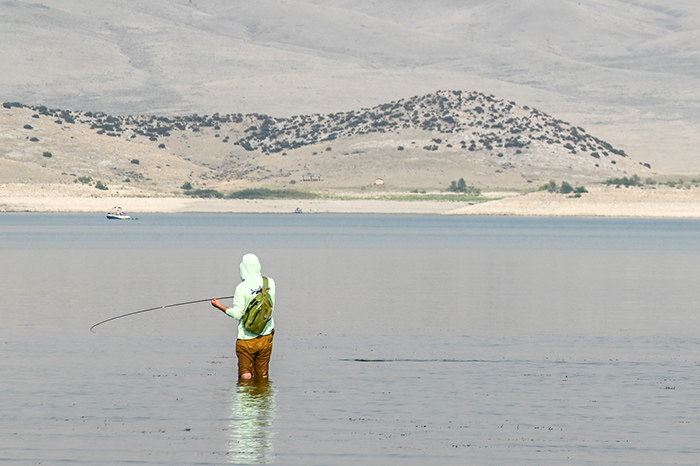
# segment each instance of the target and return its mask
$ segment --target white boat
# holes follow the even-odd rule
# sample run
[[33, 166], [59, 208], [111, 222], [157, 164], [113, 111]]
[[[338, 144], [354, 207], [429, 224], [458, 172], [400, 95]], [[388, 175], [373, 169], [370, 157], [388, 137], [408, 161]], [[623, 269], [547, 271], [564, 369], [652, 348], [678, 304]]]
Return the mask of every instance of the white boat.
[[109, 213], [105, 216], [109, 219], [122, 220], [128, 220], [132, 218], [129, 215], [123, 214], [121, 214]]
[[120, 207], [116, 207], [106, 214], [107, 219], [122, 220], [130, 220], [131, 218], [130, 216], [123, 212], [121, 208]]

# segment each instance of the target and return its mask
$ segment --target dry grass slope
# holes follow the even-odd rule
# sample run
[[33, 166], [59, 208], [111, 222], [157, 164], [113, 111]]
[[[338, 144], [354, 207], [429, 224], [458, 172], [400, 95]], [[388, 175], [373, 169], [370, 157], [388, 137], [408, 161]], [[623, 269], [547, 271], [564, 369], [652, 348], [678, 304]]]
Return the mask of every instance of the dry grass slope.
[[36, 105], [103, 112], [113, 115], [143, 114], [172, 115], [257, 112], [286, 117], [296, 114], [327, 114], [343, 109], [370, 107], [412, 95], [423, 95], [438, 89], [474, 89], [529, 105], [576, 124], [663, 172], [694, 174], [700, 173], [700, 158], [694, 156], [700, 140], [699, 92], [700, 3], [686, 0], [669, 3], [664, 0], [504, 0], [457, 2], [451, 1], [385, 0], [381, 2], [349, 2], [342, 0], [263, 0], [247, 3], [213, 0], [207, 2], [143, 0], [138, 2], [9, 0], [0, 3], [0, 58], [6, 65], [0, 77], [0, 99]]
[[[459, 177], [481, 189], [530, 190], [552, 179], [566, 180], [576, 184], [596, 183], [612, 177], [651, 174], [650, 166], [630, 159], [625, 152], [577, 127], [532, 108], [476, 92], [440, 91], [354, 111], [294, 116], [287, 118], [256, 114], [226, 114], [175, 116], [124, 116], [4, 103], [0, 115], [1, 144], [0, 158], [7, 167], [2, 182], [73, 182], [87, 178], [108, 184], [176, 193], [185, 182], [196, 188], [229, 190], [248, 187], [315, 189], [366, 189], [382, 178], [386, 190], [443, 190]], [[316, 175], [313, 182], [304, 182], [310, 174]]]

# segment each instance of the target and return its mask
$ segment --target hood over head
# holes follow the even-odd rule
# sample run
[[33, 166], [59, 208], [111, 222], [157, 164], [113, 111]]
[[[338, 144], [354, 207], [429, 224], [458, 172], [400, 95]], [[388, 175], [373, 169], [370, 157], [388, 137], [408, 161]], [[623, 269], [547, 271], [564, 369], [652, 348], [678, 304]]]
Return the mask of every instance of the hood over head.
[[240, 275], [242, 280], [261, 276], [261, 267], [260, 262], [258, 258], [255, 254], [249, 253], [244, 255], [240, 264]]

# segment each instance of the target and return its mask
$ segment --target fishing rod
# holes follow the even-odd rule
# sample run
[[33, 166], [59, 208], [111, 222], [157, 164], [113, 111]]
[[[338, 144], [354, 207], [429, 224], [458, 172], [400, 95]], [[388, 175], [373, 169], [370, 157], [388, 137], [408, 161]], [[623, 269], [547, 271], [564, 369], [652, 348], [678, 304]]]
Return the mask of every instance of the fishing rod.
[[[94, 324], [90, 329], [91, 333], [96, 333], [93, 329], [98, 326], [105, 323], [118, 319], [142, 313], [163, 309], [192, 304], [206, 302], [211, 301], [212, 298], [191, 301], [172, 304], [164, 305], [132, 312], [112, 317]], [[225, 296], [217, 299], [226, 299], [233, 298], [233, 296]]]

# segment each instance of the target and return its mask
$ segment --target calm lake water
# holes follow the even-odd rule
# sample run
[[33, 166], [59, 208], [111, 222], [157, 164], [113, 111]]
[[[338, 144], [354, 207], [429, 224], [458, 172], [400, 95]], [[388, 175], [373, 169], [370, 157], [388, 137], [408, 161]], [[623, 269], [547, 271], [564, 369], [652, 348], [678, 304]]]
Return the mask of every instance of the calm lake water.
[[[351, 215], [142, 215], [138, 221], [115, 222], [98, 215], [0, 214], [0, 462], [23, 464], [138, 464], [419, 465], [429, 464], [520, 465], [700, 465], [700, 220], [577, 219]], [[89, 332], [91, 325], [113, 316], [147, 308], [231, 294], [238, 281], [238, 263], [245, 252], [254, 252], [278, 285], [275, 344], [269, 385], [237, 385], [234, 322], [206, 303], [167, 308], [109, 322]]]

